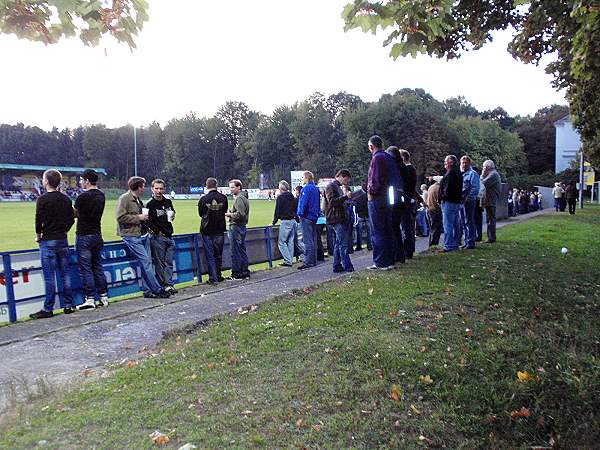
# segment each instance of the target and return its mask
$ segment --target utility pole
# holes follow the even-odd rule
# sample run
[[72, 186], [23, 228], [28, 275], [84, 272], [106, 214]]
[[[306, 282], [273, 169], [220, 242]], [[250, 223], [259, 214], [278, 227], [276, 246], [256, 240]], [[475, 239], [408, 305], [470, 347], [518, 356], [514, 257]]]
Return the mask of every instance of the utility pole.
[[136, 132], [136, 128], [135, 126], [133, 127], [134, 133], [134, 176], [137, 176], [138, 174], [137, 154], [137, 141]]
[[584, 177], [584, 159], [583, 146], [580, 152], [580, 163], [579, 184], [579, 206], [581, 210], [583, 208], [584, 188], [585, 190]]

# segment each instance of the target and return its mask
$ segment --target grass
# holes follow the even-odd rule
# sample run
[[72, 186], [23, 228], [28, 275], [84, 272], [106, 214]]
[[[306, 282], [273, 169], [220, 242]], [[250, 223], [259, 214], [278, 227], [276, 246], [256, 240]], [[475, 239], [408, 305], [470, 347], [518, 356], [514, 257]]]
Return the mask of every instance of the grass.
[[[398, 270], [387, 273], [359, 273], [335, 283], [297, 292], [262, 306], [254, 314], [221, 316], [196, 333], [166, 341], [156, 356], [115, 370], [112, 376], [31, 405], [0, 425], [0, 448], [30, 448], [43, 439], [49, 448], [155, 448], [148, 435], [158, 429], [169, 436], [171, 449], [189, 442], [201, 448], [247, 447], [288, 448], [528, 448], [532, 446], [571, 448], [597, 448], [600, 437], [600, 243], [596, 236], [600, 221], [600, 208], [591, 206], [576, 216], [548, 215], [500, 230], [497, 244], [459, 253], [420, 255]], [[565, 256], [560, 253], [562, 246], [570, 250]]]
[[[0, 251], [12, 251], [36, 248], [35, 237], [35, 202], [0, 202]], [[176, 234], [196, 233], [199, 229], [199, 219], [197, 209], [197, 200], [176, 200], [174, 204], [177, 214], [174, 226]], [[273, 220], [274, 202], [259, 200], [251, 200], [249, 227], [256, 227], [269, 225]], [[116, 235], [116, 222], [114, 216], [117, 200], [107, 200], [104, 214], [102, 220], [102, 229], [104, 240], [108, 241], [121, 239]], [[69, 234], [69, 243], [74, 245], [76, 224]]]

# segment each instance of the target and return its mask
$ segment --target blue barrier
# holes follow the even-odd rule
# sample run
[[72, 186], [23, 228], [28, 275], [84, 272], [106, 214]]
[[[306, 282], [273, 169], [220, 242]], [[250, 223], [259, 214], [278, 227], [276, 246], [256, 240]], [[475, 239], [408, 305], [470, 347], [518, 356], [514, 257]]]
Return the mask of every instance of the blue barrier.
[[[0, 271], [0, 322], [14, 322], [30, 313], [41, 309], [45, 295], [45, 289], [38, 249], [10, 252], [0, 252], [2, 259], [2, 271]], [[110, 297], [117, 297], [135, 293], [141, 291], [141, 274], [138, 262], [130, 257], [123, 241], [112, 241], [105, 243], [102, 255], [104, 272], [107, 279]], [[207, 273], [207, 266], [202, 241], [197, 234], [174, 235], [176, 247], [174, 255], [174, 278], [177, 284], [197, 280], [198, 284], [202, 282], [202, 275]], [[277, 243], [279, 227], [268, 226], [247, 229], [246, 246], [250, 264], [269, 262], [269, 267], [273, 267], [273, 260], [281, 258]], [[70, 246], [70, 275], [75, 304], [81, 304], [83, 300], [82, 284], [78, 269], [74, 246]], [[230, 244], [226, 235], [223, 256], [223, 269], [231, 269]], [[61, 283], [59, 278], [55, 291], [60, 307], [64, 306]]]

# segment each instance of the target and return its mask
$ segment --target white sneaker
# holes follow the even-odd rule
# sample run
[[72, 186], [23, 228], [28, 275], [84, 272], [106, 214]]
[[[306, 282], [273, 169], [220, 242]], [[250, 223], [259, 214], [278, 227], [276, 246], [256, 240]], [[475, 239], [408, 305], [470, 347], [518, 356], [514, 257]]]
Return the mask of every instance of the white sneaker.
[[107, 295], [101, 295], [97, 303], [96, 302], [96, 307], [107, 306], [109, 305], [109, 299]]
[[93, 297], [86, 297], [85, 300], [86, 301], [82, 304], [77, 306], [77, 310], [95, 309], [96, 307]]

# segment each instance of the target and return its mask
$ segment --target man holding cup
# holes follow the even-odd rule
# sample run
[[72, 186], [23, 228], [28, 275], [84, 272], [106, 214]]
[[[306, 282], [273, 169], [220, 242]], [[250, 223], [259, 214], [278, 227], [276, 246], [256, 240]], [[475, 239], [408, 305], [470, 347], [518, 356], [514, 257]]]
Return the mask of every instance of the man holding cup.
[[150, 232], [150, 240], [151, 254], [155, 270], [156, 278], [164, 289], [171, 294], [177, 294], [172, 277], [173, 273], [173, 258], [175, 250], [175, 243], [172, 237], [173, 233], [173, 227], [172, 223], [175, 218], [175, 211], [171, 199], [164, 196], [166, 185], [163, 179], [156, 179], [152, 181], [151, 186], [153, 197], [146, 205], [149, 210], [149, 216], [148, 225]]
[[150, 239], [148, 233], [148, 227], [149, 209], [145, 207], [141, 199], [145, 186], [145, 178], [134, 176], [128, 180], [129, 191], [120, 196], [116, 207], [117, 233], [122, 239], [130, 254], [139, 262], [142, 276], [142, 286], [145, 298], [168, 298], [171, 294], [162, 288], [156, 277], [151, 257]]

